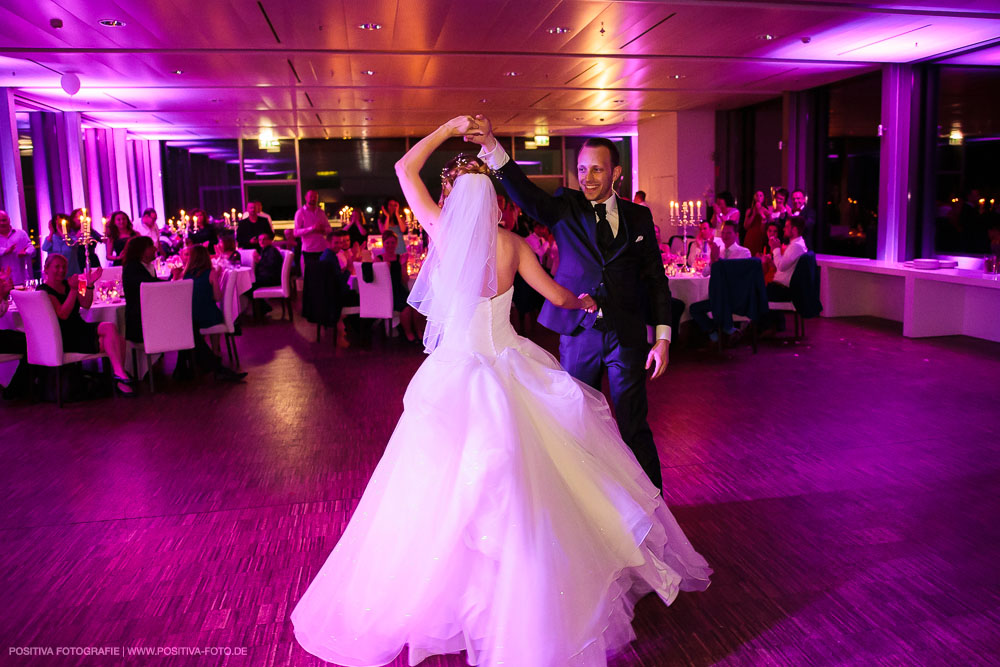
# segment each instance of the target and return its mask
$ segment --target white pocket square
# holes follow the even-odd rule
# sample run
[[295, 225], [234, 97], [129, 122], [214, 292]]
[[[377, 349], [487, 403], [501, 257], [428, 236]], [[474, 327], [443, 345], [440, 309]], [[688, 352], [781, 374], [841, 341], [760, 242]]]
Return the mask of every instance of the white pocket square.
[[641, 235], [635, 239], [636, 244], [637, 243], [642, 241], [644, 237]]

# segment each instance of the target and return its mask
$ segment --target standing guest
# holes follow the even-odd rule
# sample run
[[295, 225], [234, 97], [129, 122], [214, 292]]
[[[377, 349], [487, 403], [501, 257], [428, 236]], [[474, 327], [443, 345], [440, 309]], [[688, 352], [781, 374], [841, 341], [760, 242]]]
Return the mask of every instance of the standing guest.
[[722, 240], [716, 236], [712, 223], [703, 220], [699, 225], [699, 230], [698, 234], [689, 244], [687, 251], [687, 262], [688, 266], [693, 266], [696, 258], [701, 257], [710, 258], [713, 245], [717, 246], [717, 249], [721, 249], [724, 245]]
[[770, 213], [765, 203], [765, 196], [763, 190], [756, 190], [751, 203], [744, 216], [743, 229], [743, 244], [754, 256], [763, 252], [766, 245], [766, 237], [764, 229], [765, 224], [770, 221]]
[[765, 229], [767, 241], [767, 245], [764, 252], [759, 256], [762, 258], [765, 282], [767, 284], [772, 281], [776, 270], [774, 260], [772, 249], [772, 240], [776, 241], [776, 246], [782, 249], [781, 236], [781, 225], [776, 220], [768, 223]]
[[[88, 308], [92, 305], [94, 296], [94, 283], [101, 278], [102, 270], [99, 266], [87, 275], [80, 274], [67, 276], [68, 263], [62, 255], [52, 254], [46, 258], [43, 274], [44, 281], [40, 289], [48, 294], [59, 323], [64, 351], [86, 354], [106, 353], [115, 374], [114, 385], [116, 392], [127, 395], [132, 393], [132, 383], [124, 368], [125, 345], [116, 325], [110, 322], [92, 323], [85, 322], [79, 312], [81, 307]], [[80, 281], [86, 282], [85, 293], [80, 295]]]
[[532, 231], [525, 240], [529, 246], [538, 258], [539, 262], [544, 265], [543, 259], [548, 251], [549, 246], [549, 242], [546, 237], [546, 233], [547, 229], [544, 224], [536, 221], [533, 226]]
[[[25, 333], [9, 329], [0, 329], [0, 354], [18, 354], [22, 357], [9, 384], [3, 390], [2, 394], [4, 399], [9, 400], [26, 396], [29, 389], [27, 375], [26, 344]], [[2, 268], [0, 272], [0, 319], [6, 314], [10, 304], [9, 295], [14, 287], [10, 268]]]
[[303, 259], [303, 268], [314, 261], [318, 261], [320, 256], [327, 246], [326, 236], [330, 232], [331, 227], [324, 210], [319, 207], [319, 196], [317, 191], [311, 190], [305, 193], [305, 205], [296, 212], [294, 220], [294, 237], [301, 239], [302, 244], [301, 251]]
[[[780, 239], [774, 237], [768, 241], [772, 251], [775, 270], [773, 279], [766, 287], [768, 302], [786, 302], [792, 300], [792, 293], [790, 287], [790, 282], [799, 258], [807, 252], [806, 242], [802, 235], [805, 228], [805, 221], [802, 216], [786, 218], [784, 233], [789, 242], [783, 250]], [[764, 329], [783, 331], [785, 327], [784, 312], [769, 311]]]
[[142, 213], [137, 231], [140, 235], [152, 238], [154, 247], [159, 255], [161, 252], [161, 231], [158, 225], [158, 215], [155, 209], [150, 207], [145, 209]]
[[393, 198], [389, 198], [381, 209], [378, 224], [379, 233], [384, 233], [388, 230], [395, 232], [402, 238], [403, 233], [402, 230], [406, 225], [400, 205], [399, 201]]
[[147, 282], [161, 282], [156, 276], [153, 264], [157, 255], [157, 249], [152, 238], [147, 236], [136, 236], [126, 244], [122, 260], [122, 279], [125, 301], [125, 340], [140, 344], [144, 341], [142, 328], [140, 300], [141, 284]]
[[[187, 247], [187, 262], [183, 269], [175, 271], [175, 277], [193, 281], [192, 304], [192, 319], [194, 331], [194, 361], [203, 371], [212, 372], [216, 380], [234, 382], [238, 382], [247, 376], [247, 372], [237, 372], [224, 366], [220, 357], [213, 352], [200, 332], [201, 329], [215, 326], [224, 322], [224, 316], [217, 303], [222, 297], [219, 273], [212, 265], [211, 256], [205, 246], [198, 244]], [[180, 379], [189, 378], [193, 373], [191, 351], [181, 351], [178, 355], [178, 360], [174, 375]]]
[[348, 223], [343, 229], [349, 236], [350, 244], [364, 244], [369, 234], [364, 214], [360, 209], [354, 209], [351, 213]]
[[637, 190], [635, 194], [633, 199], [633, 203], [649, 207], [646, 201], [646, 193], [642, 190]]
[[778, 221], [783, 228], [785, 218], [790, 212], [790, 208], [787, 204], [789, 195], [788, 190], [782, 187], [774, 191], [773, 200], [769, 215], [772, 221]]
[[12, 227], [9, 216], [5, 211], [0, 210], [0, 271], [6, 271], [9, 279], [15, 284], [24, 284], [31, 276], [30, 262], [35, 253], [35, 248], [26, 232]]
[[42, 245], [42, 250], [47, 254], [55, 253], [64, 256], [69, 262], [74, 254], [73, 249], [67, 242], [67, 236], [63, 236], [64, 221], [68, 236], [69, 218], [65, 214], [57, 213], [49, 222], [49, 232]]
[[715, 201], [714, 214], [712, 220], [714, 229], [720, 234], [725, 222], [734, 221], [739, 222], [739, 212], [735, 207], [735, 199], [731, 193], [727, 191], [723, 191], [717, 195]]
[[263, 234], [269, 234], [272, 239], [274, 238], [273, 226], [270, 218], [263, 215], [260, 202], [252, 201], [247, 203], [247, 216], [237, 223], [236, 241], [239, 247], [245, 249], [257, 249], [259, 245], [259, 237]]
[[105, 231], [106, 259], [114, 266], [121, 266], [125, 246], [130, 239], [139, 235], [134, 229], [129, 216], [123, 211], [115, 211], [109, 219]]
[[257, 240], [258, 250], [255, 250], [253, 256], [255, 281], [252, 288], [254, 291], [258, 288], [276, 286], [281, 285], [281, 274], [284, 257], [280, 250], [273, 245], [273, 239], [270, 233], [262, 233]]
[[84, 212], [81, 207], [73, 210], [70, 216], [68, 226], [68, 237], [64, 237], [67, 246], [70, 246], [67, 275], [76, 275], [82, 273], [86, 267], [85, 245], [86, 252], [89, 256], [91, 268], [100, 267], [100, 262], [96, 253], [97, 244], [102, 243], [104, 238], [91, 227], [89, 242], [84, 244], [82, 240], [82, 227]]
[[393, 310], [400, 313], [400, 326], [407, 341], [413, 343], [420, 342], [421, 335], [418, 329], [418, 312], [406, 302], [409, 294], [404, 277], [405, 260], [397, 254], [398, 240], [394, 234], [386, 233], [382, 235], [383, 245], [383, 253], [381, 260], [389, 264], [393, 293]]
[[815, 244], [814, 234], [815, 214], [811, 208], [807, 206], [807, 197], [803, 190], [797, 189], [792, 192], [792, 201], [788, 216], [794, 218], [800, 218], [804, 221], [802, 237], [811, 244]]

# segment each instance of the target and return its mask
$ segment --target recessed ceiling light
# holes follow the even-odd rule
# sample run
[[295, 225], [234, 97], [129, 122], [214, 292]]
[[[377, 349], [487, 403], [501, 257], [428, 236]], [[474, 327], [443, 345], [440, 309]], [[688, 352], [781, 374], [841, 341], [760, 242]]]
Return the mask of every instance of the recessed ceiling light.
[[485, 104], [489, 101], [488, 100], [487, 98], [481, 98], [478, 103]]
[[776, 39], [776, 35], [765, 33], [766, 34], [761, 34], [757, 35], [757, 39], [765, 41], [771, 41], [775, 39]]
[[567, 27], [552, 27], [547, 30], [549, 34], [563, 34], [567, 33], [571, 31], [571, 29]]
[[582, 121], [586, 119], [583, 117], [574, 117], [574, 121]]
[[614, 105], [615, 104], [621, 104], [625, 103], [626, 100], [622, 99], [617, 99], [613, 100]]
[[173, 72], [175, 75], [179, 75], [183, 74], [183, 70], [181, 70], [177, 69], [179, 70], [173, 70]]
[[680, 80], [686, 78], [686, 75], [680, 74], [672, 74], [667, 77], [676, 80]]
[[371, 98], [363, 98], [363, 100], [362, 101], [366, 103], [373, 103], [375, 99]]
[[372, 70], [368, 69], [370, 70], [362, 70], [361, 73], [368, 76], [373, 76], [376, 72]]
[[117, 28], [120, 27], [125, 27], [126, 23], [122, 21], [114, 19], [103, 19], [98, 22], [101, 26]]
[[364, 23], [358, 25], [358, 28], [364, 30], [368, 30], [372, 31], [379, 30], [383, 27], [377, 23]]
[[365, 119], [363, 120], [367, 121], [371, 121], [373, 117], [367, 116], [363, 118]]
[[509, 71], [504, 73], [504, 76], [511, 77], [513, 77], [520, 76], [520, 72], [513, 71]]

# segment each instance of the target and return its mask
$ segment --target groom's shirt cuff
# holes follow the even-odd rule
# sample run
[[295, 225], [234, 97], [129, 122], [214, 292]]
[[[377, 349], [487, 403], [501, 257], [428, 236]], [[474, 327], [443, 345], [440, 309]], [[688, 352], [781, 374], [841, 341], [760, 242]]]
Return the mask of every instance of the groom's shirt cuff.
[[495, 140], [495, 145], [492, 151], [487, 150], [484, 145], [478, 154], [479, 158], [483, 160], [490, 169], [497, 170], [503, 167], [509, 160], [509, 156], [503, 148], [498, 140]]
[[666, 340], [669, 344], [671, 341], [671, 329], [670, 325], [656, 325], [655, 330], [655, 340]]

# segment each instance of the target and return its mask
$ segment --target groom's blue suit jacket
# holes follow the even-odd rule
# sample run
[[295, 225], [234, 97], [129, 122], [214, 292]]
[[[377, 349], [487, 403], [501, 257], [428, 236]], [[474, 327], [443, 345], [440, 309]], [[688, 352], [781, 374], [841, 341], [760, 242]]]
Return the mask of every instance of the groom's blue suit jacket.
[[[593, 206], [579, 190], [561, 188], [552, 196], [533, 184], [513, 160], [509, 160], [497, 173], [509, 195], [528, 216], [549, 226], [558, 244], [559, 264], [554, 280], [574, 293], [590, 293], [617, 334], [621, 346], [647, 346], [645, 302], [651, 311], [651, 323], [669, 325], [671, 321], [671, 298], [651, 215], [648, 208], [618, 198], [619, 228], [614, 249], [606, 260], [598, 247], [596, 231], [597, 221]], [[597, 316], [578, 309], [561, 309], [546, 301], [538, 319], [541, 324], [563, 335], [573, 335], [580, 327], [591, 328]]]

